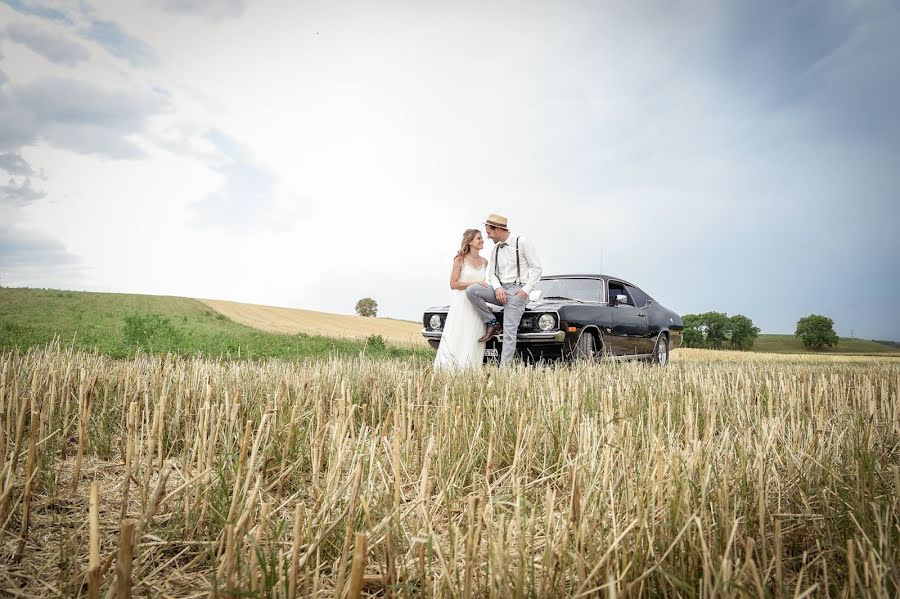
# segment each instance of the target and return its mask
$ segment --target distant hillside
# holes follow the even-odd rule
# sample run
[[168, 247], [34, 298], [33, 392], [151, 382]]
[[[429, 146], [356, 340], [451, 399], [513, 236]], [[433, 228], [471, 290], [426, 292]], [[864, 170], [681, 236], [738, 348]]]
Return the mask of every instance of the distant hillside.
[[289, 334], [302, 333], [335, 337], [363, 339], [371, 335], [379, 335], [392, 342], [417, 347], [426, 348], [427, 344], [421, 334], [422, 324], [408, 321], [337, 314], [290, 308], [257, 305], [218, 300], [199, 300], [207, 305], [231, 319], [242, 324], [266, 331]]
[[873, 340], [873, 343], [874, 342], [887, 345], [896, 348], [899, 352], [900, 350], [900, 341], [882, 340]]
[[752, 351], [759, 352], [786, 353], [852, 354], [900, 354], [899, 349], [879, 342], [866, 340], [841, 337], [837, 346], [821, 351], [814, 351], [806, 349], [801, 340], [792, 335], [760, 334], [755, 342]]
[[[137, 351], [218, 357], [276, 357], [290, 359], [336, 354], [357, 356], [362, 350], [375, 357], [430, 356], [428, 347], [401, 347], [383, 335], [386, 346], [376, 340], [338, 338], [338, 332], [328, 336], [310, 334], [299, 329], [282, 334], [264, 331], [235, 322], [198, 300], [178, 297], [10, 288], [0, 288], [0, 349], [26, 348], [45, 345], [58, 336], [65, 347], [72, 343], [77, 349], [97, 350], [115, 357], [131, 356]], [[369, 331], [364, 337], [378, 333]]]

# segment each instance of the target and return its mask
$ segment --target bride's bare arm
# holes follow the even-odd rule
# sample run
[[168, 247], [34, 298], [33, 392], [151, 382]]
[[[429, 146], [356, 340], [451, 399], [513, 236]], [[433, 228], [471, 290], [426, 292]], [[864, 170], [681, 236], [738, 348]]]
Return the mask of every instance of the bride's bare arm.
[[450, 279], [450, 288], [454, 290], [463, 290], [467, 288], [469, 284], [459, 281], [462, 265], [462, 259], [456, 258], [453, 262]]

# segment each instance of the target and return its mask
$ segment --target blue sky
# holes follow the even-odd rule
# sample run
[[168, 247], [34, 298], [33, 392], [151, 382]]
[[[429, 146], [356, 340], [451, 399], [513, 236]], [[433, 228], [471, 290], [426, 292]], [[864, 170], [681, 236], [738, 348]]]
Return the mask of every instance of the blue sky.
[[373, 296], [383, 315], [416, 320], [424, 307], [446, 302], [450, 262], [462, 232], [496, 211], [509, 217], [513, 232], [528, 235], [541, 253], [547, 274], [603, 271], [630, 279], [666, 305], [683, 313], [714, 310], [748, 315], [765, 332], [792, 332], [798, 319], [813, 312], [833, 317], [839, 334], [900, 340], [900, 43], [900, 5], [889, 1], [512, 3], [195, 1], [89, 2], [10, 0], [0, 3], [0, 283], [204, 297], [350, 313], [359, 297]]

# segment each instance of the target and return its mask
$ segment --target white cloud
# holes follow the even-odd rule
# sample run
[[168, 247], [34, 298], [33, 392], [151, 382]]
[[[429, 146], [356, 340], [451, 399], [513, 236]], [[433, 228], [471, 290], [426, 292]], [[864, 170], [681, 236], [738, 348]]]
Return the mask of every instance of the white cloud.
[[16, 206], [24, 206], [42, 198], [47, 194], [32, 188], [30, 180], [27, 178], [17, 181], [11, 177], [6, 185], [0, 185], [0, 203], [6, 203]]
[[249, 0], [155, 0], [156, 4], [160, 5], [163, 9], [176, 13], [199, 15], [207, 18], [216, 19], [239, 16], [246, 10]]
[[90, 53], [80, 44], [58, 33], [53, 34], [41, 27], [35, 27], [20, 23], [12, 23], [7, 26], [6, 32], [10, 39], [23, 44], [33, 51], [43, 56], [49, 61], [69, 67], [73, 67], [90, 57]]
[[38, 174], [24, 158], [18, 154], [9, 152], [11, 153], [0, 154], [0, 170], [3, 170], [12, 175], [31, 176]]
[[79, 285], [84, 278], [84, 271], [80, 258], [72, 253], [58, 241], [40, 232], [5, 224], [0, 224], [0, 277], [4, 286], [29, 286], [36, 287], [68, 285]]

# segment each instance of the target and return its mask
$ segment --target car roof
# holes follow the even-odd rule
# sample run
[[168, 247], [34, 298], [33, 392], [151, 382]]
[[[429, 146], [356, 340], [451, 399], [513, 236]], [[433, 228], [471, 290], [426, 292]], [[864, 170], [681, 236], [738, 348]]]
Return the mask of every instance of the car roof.
[[606, 281], [610, 279], [636, 287], [638, 286], [622, 278], [603, 274], [556, 274], [554, 275], [546, 275], [541, 277], [541, 279], [593, 279]]

